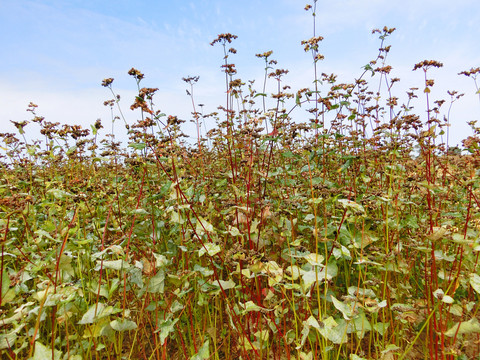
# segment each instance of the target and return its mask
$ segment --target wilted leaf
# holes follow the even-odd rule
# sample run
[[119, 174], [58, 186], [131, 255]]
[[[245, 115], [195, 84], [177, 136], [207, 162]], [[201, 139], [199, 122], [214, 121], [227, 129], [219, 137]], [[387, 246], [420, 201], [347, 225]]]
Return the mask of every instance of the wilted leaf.
[[184, 224], [185, 220], [184, 218], [179, 212], [173, 211], [171, 214], [171, 221], [180, 224]]
[[458, 330], [458, 335], [464, 334], [479, 333], [480, 333], [480, 324], [476, 318], [472, 318], [472, 319], [463, 322], [457, 323], [452, 327], [445, 332], [445, 336], [452, 337], [456, 335]]
[[430, 240], [435, 242], [443, 238], [447, 231], [448, 230], [444, 227], [434, 227], [433, 230], [433, 232], [429, 235], [426, 237]]
[[440, 300], [443, 302], [447, 304], [453, 304], [454, 300], [451, 296], [447, 295], [443, 295], [445, 296]]
[[341, 326], [332, 318], [334, 317], [330, 317], [322, 321], [322, 325], [319, 331], [321, 335], [335, 344], [342, 344], [347, 341], [346, 330], [346, 326]]
[[339, 199], [338, 201], [343, 208], [352, 211], [353, 213], [358, 215], [365, 214], [365, 210], [363, 206], [353, 201], [346, 199]]
[[265, 267], [265, 271], [268, 275], [268, 285], [272, 287], [283, 280], [283, 270], [275, 261], [271, 260], [266, 263]]
[[362, 298], [364, 297], [375, 298], [376, 296], [375, 292], [373, 290], [364, 288], [359, 288], [356, 286], [349, 286], [347, 290], [348, 294], [352, 296], [356, 296]]

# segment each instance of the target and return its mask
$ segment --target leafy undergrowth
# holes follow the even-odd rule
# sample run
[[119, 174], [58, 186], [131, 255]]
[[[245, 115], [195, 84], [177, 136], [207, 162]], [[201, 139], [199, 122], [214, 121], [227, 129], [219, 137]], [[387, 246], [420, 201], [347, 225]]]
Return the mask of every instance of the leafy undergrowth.
[[[184, 142], [180, 119], [157, 111], [152, 100], [156, 89], [139, 87], [144, 74], [134, 68], [128, 72], [137, 82], [139, 93], [130, 109], [139, 111], [142, 119], [127, 128], [130, 141], [126, 149], [116, 142], [113, 131], [97, 144], [97, 136], [103, 125], [98, 121], [90, 129], [49, 123], [36, 113], [36, 104], [28, 107], [46, 139], [29, 143], [23, 134], [28, 122], [15, 123], [22, 138], [2, 133], [6, 152], [1, 165], [0, 201], [1, 275], [0, 351], [5, 359], [464, 359], [479, 358], [480, 344], [478, 255], [480, 251], [479, 172], [479, 129], [472, 123], [474, 135], [465, 140], [463, 152], [441, 142], [448, 130], [448, 116], [439, 121], [443, 100], [430, 107], [429, 93], [434, 81], [427, 78], [427, 71], [442, 64], [426, 60], [414, 66], [425, 73], [426, 120], [422, 121], [408, 104], [400, 105], [390, 91], [398, 79], [388, 77], [391, 69], [384, 61], [391, 47], [382, 45], [393, 29], [384, 28], [380, 33], [381, 47], [378, 57], [364, 68], [388, 88], [383, 93], [370, 91], [362, 76], [352, 84], [338, 84], [334, 75], [315, 76], [314, 87], [290, 94], [281, 79], [288, 71], [272, 68], [271, 52], [256, 55], [266, 63], [263, 92], [255, 92], [252, 81], [246, 90], [229, 58], [236, 50], [226, 48], [237, 37], [223, 33], [212, 43], [224, 46], [227, 99], [221, 113], [204, 115], [196, 111], [193, 87], [199, 77], [184, 78], [188, 82], [198, 137], [195, 146]], [[293, 122], [287, 107], [290, 100], [293, 108], [306, 107], [312, 118], [306, 123]], [[111, 120], [125, 120], [110, 78], [103, 81], [115, 98], [104, 103], [120, 113]], [[320, 37], [301, 42], [313, 56], [316, 73]], [[267, 79], [274, 79], [278, 90], [269, 97], [264, 93]], [[217, 124], [204, 138], [200, 132], [206, 120]], [[462, 73], [476, 80], [479, 68]], [[461, 96], [449, 91], [450, 105]], [[408, 94], [408, 101], [416, 97], [414, 88]]]

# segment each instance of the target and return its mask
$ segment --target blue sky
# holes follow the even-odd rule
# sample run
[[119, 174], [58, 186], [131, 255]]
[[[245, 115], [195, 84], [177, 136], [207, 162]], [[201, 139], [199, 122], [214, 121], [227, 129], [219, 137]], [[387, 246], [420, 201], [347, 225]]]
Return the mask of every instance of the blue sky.
[[[46, 117], [47, 121], [81, 125], [87, 127], [100, 117], [106, 126], [110, 121], [110, 114], [103, 101], [111, 98], [111, 94], [100, 85], [103, 78], [114, 77], [114, 90], [122, 96], [121, 105], [129, 123], [133, 123], [139, 116], [128, 109], [135, 95], [136, 85], [127, 72], [133, 66], [146, 74], [142, 86], [159, 88], [155, 103], [163, 112], [190, 120], [191, 103], [185, 92], [187, 85], [181, 79], [190, 75], [201, 77], [195, 88], [196, 102], [205, 104], [204, 113], [215, 111], [224, 99], [224, 79], [220, 69], [223, 57], [222, 48], [208, 45], [218, 34], [228, 32], [239, 36], [232, 45], [239, 51], [229, 59], [236, 64], [238, 75], [243, 81], [255, 79], [257, 89], [261, 89], [264, 63], [254, 55], [273, 49], [272, 58], [278, 60], [278, 67], [291, 70], [284, 80], [295, 90], [313, 85], [311, 54], [305, 54], [299, 41], [312, 37], [312, 15], [303, 9], [308, 1], [289, 0], [241, 1], [204, 0], [200, 1], [52, 0], [0, 0], [0, 36], [2, 47], [0, 59], [0, 123], [2, 131], [14, 131], [9, 120], [20, 121], [31, 118], [25, 110], [30, 100], [38, 105], [38, 114]], [[480, 66], [480, 5], [477, 0], [446, 1], [442, 0], [347, 0], [327, 1], [317, 0], [317, 34], [325, 38], [319, 49], [326, 59], [319, 63], [319, 72], [338, 74], [339, 81], [350, 82], [361, 74], [363, 66], [376, 56], [379, 45], [378, 36], [371, 34], [372, 28], [397, 27], [387, 43], [393, 46], [388, 61], [393, 67], [392, 76], [402, 79], [393, 92], [401, 98], [408, 87], [423, 87], [422, 71], [412, 72], [413, 64], [426, 59], [432, 59], [445, 63], [442, 69], [434, 69], [429, 76], [437, 81], [431, 96], [448, 100], [447, 89], [466, 93], [453, 107], [450, 116], [452, 127], [450, 144], [455, 144], [471, 133], [465, 122], [480, 118], [480, 102], [473, 81], [456, 73]], [[423, 116], [425, 110], [424, 99], [419, 99], [415, 112]], [[378, 86], [378, 79], [373, 78], [372, 87]], [[194, 129], [188, 127], [187, 133], [194, 135]]]

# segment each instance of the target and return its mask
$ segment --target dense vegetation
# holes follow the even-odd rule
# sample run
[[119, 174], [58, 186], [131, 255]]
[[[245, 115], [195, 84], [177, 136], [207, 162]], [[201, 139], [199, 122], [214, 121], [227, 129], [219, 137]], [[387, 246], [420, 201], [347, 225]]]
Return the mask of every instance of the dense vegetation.
[[[131, 106], [141, 119], [129, 126], [110, 78], [102, 83], [114, 96], [104, 104], [113, 110], [111, 130], [100, 140], [103, 125], [99, 120], [89, 129], [52, 123], [37, 114], [37, 105], [30, 103], [29, 110], [44, 139], [28, 141], [24, 132], [29, 122], [15, 122], [19, 134], [2, 134], [4, 154], [1, 160], [0, 197], [1, 284], [0, 351], [4, 359], [391, 359], [478, 359], [480, 344], [478, 255], [480, 251], [479, 130], [472, 121], [473, 135], [464, 140], [462, 148], [448, 148], [448, 113], [443, 100], [432, 101], [430, 71], [443, 65], [435, 61], [421, 61], [413, 69], [425, 73], [425, 87], [418, 92], [412, 88], [407, 95], [407, 103], [400, 104], [392, 89], [399, 79], [392, 78], [386, 60], [390, 47], [383, 44], [394, 29], [374, 30], [382, 42], [377, 58], [365, 66], [365, 72], [351, 84], [337, 83], [335, 75], [318, 74], [320, 35], [301, 43], [314, 59], [314, 87], [293, 92], [281, 81], [287, 70], [277, 69], [271, 51], [257, 55], [265, 64], [265, 80], [262, 93], [255, 90], [254, 82], [242, 82], [229, 58], [237, 51], [229, 46], [236, 36], [224, 33], [211, 43], [223, 47], [227, 98], [219, 113], [205, 114], [197, 110], [193, 89], [199, 77], [185, 78], [193, 105], [192, 120], [197, 130], [197, 142], [186, 142], [180, 119], [158, 112], [152, 99], [157, 89], [140, 87], [143, 74], [134, 68], [129, 71], [138, 86], [138, 95]], [[425, 119], [415, 114], [409, 101], [418, 96], [425, 100]], [[130, 139], [126, 148], [116, 140], [115, 132], [123, 121]], [[302, 124], [290, 117], [293, 109], [307, 109], [310, 119]], [[278, 85], [277, 92], [268, 96], [263, 90], [269, 80]], [[216, 127], [202, 135], [205, 122], [215, 119]], [[461, 73], [476, 81], [480, 68]], [[450, 91], [450, 106], [462, 95]], [[368, 83], [363, 76], [374, 75]]]

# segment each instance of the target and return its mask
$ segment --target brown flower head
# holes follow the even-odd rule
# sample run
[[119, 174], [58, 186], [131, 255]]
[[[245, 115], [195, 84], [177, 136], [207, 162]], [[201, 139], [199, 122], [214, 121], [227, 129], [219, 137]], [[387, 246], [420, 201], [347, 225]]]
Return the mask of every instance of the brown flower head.
[[259, 58], [265, 58], [265, 60], [270, 56], [272, 55], [273, 51], [271, 50], [266, 52], [265, 52], [261, 54], [256, 54], [255, 56]]
[[132, 67], [128, 72], [128, 74], [132, 76], [138, 81], [142, 80], [144, 78], [144, 74], [142, 73], [138, 70]]
[[114, 79], [112, 78], [106, 78], [105, 80], [104, 78], [101, 85], [104, 87], [108, 87], [111, 86], [112, 82], [113, 84]]
[[230, 43], [235, 39], [239, 37], [238, 36], [228, 33], [223, 34], [223, 33], [219, 35], [218, 34], [217, 38], [209, 44], [213, 46], [216, 43], [222, 43], [224, 46], [227, 42]]
[[478, 68], [472, 68], [468, 71], [463, 71], [457, 74], [460, 75], [464, 75], [468, 77], [471, 77], [469, 76], [474, 75], [476, 77], [477, 74], [480, 73], [480, 67], [476, 67]]
[[421, 68], [425, 71], [431, 67], [436, 67], [438, 68], [443, 67], [443, 63], [433, 60], [425, 60], [423, 61], [418, 63], [414, 65], [413, 71], [414, 71]]

